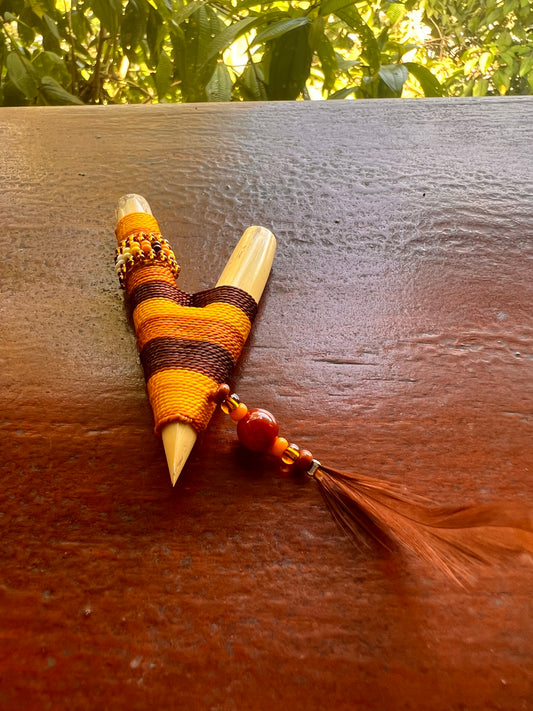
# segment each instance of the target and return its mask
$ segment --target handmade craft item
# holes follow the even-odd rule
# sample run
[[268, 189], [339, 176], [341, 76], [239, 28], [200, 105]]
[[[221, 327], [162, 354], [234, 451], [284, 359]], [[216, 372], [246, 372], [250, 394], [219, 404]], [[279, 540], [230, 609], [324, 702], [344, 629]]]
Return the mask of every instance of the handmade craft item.
[[150, 400], [156, 421], [156, 432], [161, 434], [171, 478], [174, 486], [196, 440], [197, 433], [205, 429], [216, 406], [211, 396], [219, 384], [229, 377], [247, 337], [270, 272], [276, 247], [276, 240], [271, 232], [261, 227], [248, 228], [235, 248], [214, 289], [187, 295], [175, 285], [180, 270], [171, 247], [162, 236], [148, 203], [141, 195], [129, 194], [120, 198], [116, 212], [117, 222], [116, 233], [118, 245], [115, 260], [117, 274], [131, 301], [135, 326]]
[[173, 251], [162, 235], [146, 201], [138, 195], [127, 195], [120, 200], [118, 208], [116, 269], [120, 282], [129, 296], [149, 396], [155, 419], [155, 431], [162, 436], [173, 485], [195, 442], [197, 433], [206, 427], [217, 405], [236, 423], [239, 441], [253, 451], [276, 457], [296, 475], [307, 477], [317, 485], [338, 524], [356, 543], [367, 543], [369, 536], [387, 547], [394, 543], [403, 545], [458, 581], [469, 580], [474, 564], [489, 564], [512, 553], [533, 554], [533, 515], [528, 507], [518, 503], [497, 503], [452, 508], [433, 506], [423, 499], [405, 494], [400, 486], [373, 477], [341, 472], [323, 465], [313, 454], [280, 435], [274, 415], [261, 408], [249, 408], [232, 392], [227, 382], [248, 334], [271, 267], [275, 249], [275, 237], [267, 230], [259, 227], [249, 228], [242, 237], [214, 289], [191, 294], [181, 291], [176, 284], [179, 268]]

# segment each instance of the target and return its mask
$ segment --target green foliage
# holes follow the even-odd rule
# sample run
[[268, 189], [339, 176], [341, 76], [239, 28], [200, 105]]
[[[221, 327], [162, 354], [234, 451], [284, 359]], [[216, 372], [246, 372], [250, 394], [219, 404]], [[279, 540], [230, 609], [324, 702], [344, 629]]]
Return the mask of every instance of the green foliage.
[[427, 63], [429, 68], [441, 77], [444, 90], [451, 95], [522, 94], [533, 94], [533, 6], [529, 0], [487, 0], [449, 3], [438, 0], [425, 0], [425, 16], [431, 31], [430, 52]]
[[403, 2], [334, 0], [51, 0], [0, 0], [0, 105], [253, 100], [290, 100], [300, 98], [362, 98], [533, 93], [533, 10], [529, 0], [407, 0]]

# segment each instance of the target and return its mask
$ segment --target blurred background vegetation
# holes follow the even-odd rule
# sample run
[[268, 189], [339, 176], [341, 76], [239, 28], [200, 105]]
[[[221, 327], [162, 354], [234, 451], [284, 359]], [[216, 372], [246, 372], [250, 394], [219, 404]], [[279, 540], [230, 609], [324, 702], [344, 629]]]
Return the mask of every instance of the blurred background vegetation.
[[0, 0], [0, 105], [186, 102], [245, 100], [272, 100], [533, 94], [533, 6], [530, 0], [408, 0], [404, 2], [327, 0], [257, 2], [253, 0]]

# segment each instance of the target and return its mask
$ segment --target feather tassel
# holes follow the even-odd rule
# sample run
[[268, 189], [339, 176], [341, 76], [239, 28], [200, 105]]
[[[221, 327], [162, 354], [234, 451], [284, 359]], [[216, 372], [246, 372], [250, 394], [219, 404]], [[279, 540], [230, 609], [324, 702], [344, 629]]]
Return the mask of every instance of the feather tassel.
[[396, 485], [366, 476], [343, 473], [320, 464], [311, 475], [317, 482], [322, 495], [335, 520], [355, 543], [367, 543], [365, 533], [386, 547], [396, 544], [407, 548], [459, 583], [473, 579], [473, 568], [504, 561], [510, 554], [533, 553], [533, 517], [529, 508], [518, 503], [496, 503], [453, 508], [436, 506], [419, 497], [409, 497]]

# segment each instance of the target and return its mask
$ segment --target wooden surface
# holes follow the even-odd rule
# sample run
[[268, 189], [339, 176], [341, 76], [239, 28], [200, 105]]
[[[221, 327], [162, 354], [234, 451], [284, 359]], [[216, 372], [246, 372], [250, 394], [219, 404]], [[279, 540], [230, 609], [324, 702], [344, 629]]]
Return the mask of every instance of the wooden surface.
[[0, 265], [0, 450], [2, 454], [0, 501], [0, 708], [55, 709], [347, 710], [524, 711], [533, 707], [532, 567], [519, 560], [508, 571], [482, 573], [474, 587], [463, 591], [409, 556], [355, 550], [337, 529], [312, 482], [300, 484], [279, 474], [273, 462], [240, 450], [228, 419], [218, 413], [197, 445], [175, 489], [170, 484], [161, 442], [155, 437], [131, 326], [113, 267], [115, 202], [122, 193], [143, 193], [180, 258], [182, 288], [195, 290], [212, 286], [245, 227], [260, 223], [276, 233], [278, 252], [257, 321], [233, 381], [245, 403], [274, 411], [283, 432], [328, 464], [404, 482], [409, 489], [450, 504], [504, 498], [531, 500], [533, 445], [532, 99], [365, 101], [304, 104], [2, 109], [0, 116], [0, 211], [2, 254]]

